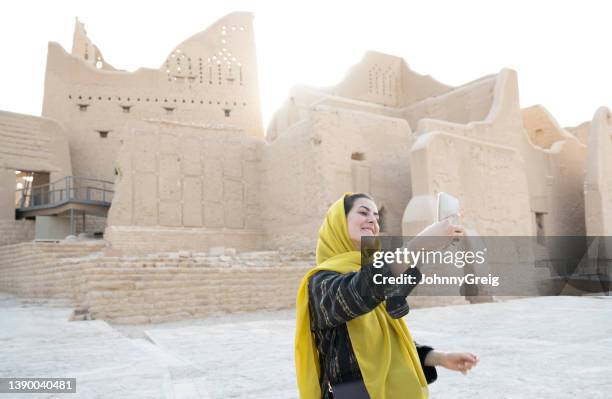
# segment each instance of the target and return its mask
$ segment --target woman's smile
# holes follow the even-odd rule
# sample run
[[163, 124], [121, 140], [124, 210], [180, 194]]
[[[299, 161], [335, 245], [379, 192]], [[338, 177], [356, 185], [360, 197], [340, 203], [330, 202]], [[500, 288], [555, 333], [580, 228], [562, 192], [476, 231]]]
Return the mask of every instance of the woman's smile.
[[368, 226], [366, 227], [362, 227], [361, 230], [364, 235], [373, 235], [375, 234], [374, 229], [372, 226]]

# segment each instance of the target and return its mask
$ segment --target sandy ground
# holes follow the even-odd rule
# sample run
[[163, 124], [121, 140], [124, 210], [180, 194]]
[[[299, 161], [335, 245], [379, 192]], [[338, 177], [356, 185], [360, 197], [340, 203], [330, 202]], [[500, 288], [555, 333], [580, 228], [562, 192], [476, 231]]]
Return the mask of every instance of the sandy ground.
[[[244, 398], [279, 399], [298, 398], [294, 380], [293, 355], [294, 318], [291, 310], [230, 315], [156, 325], [132, 326], [110, 325], [102, 321], [67, 321], [71, 309], [27, 304], [7, 294], [0, 294], [0, 377], [77, 377], [77, 394], [71, 394], [69, 398]], [[439, 379], [430, 386], [430, 398], [474, 399], [479, 398], [611, 398], [612, 392], [612, 297], [540, 297], [474, 305], [461, 305], [412, 310], [405, 320], [417, 341], [445, 351], [470, 351], [481, 356], [481, 363], [467, 375], [438, 368]], [[21, 394], [13, 397], [63, 398], [67, 395]], [[0, 393], [0, 399], [14, 396]]]

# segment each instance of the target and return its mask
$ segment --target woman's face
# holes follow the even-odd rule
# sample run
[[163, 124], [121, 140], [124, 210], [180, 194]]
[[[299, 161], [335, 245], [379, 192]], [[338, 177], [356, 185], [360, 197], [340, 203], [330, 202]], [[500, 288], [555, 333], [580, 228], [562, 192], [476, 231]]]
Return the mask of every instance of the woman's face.
[[379, 216], [376, 204], [371, 200], [367, 198], [358, 198], [353, 204], [352, 208], [347, 215], [348, 234], [356, 250], [360, 250], [362, 236], [377, 236], [379, 233], [379, 226], [378, 222]]

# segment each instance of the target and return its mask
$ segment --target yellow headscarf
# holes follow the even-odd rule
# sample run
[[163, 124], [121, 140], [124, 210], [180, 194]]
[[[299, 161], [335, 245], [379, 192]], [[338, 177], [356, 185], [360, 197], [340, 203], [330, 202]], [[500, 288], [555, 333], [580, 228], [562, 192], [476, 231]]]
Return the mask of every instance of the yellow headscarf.
[[[356, 356], [363, 379], [371, 399], [428, 398], [428, 387], [413, 340], [407, 327], [402, 319], [393, 319], [388, 315], [383, 302], [372, 311], [349, 321], [347, 326], [353, 350]], [[308, 278], [320, 270], [336, 271], [343, 274], [360, 270], [361, 257], [360, 252], [355, 250], [349, 237], [343, 199], [352, 193], [345, 194], [329, 208], [324, 221], [320, 229], [316, 252], [317, 265], [304, 276], [297, 294], [296, 310], [295, 360], [297, 381], [301, 399], [320, 399], [322, 395], [319, 384], [319, 359], [314, 335], [310, 328], [310, 320], [308, 300]]]

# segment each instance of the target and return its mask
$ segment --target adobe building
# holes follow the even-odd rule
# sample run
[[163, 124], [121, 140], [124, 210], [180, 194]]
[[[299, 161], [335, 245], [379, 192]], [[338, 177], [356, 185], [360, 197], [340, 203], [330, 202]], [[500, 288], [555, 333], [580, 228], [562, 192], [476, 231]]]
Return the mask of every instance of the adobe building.
[[[345, 133], [337, 147], [351, 149], [351, 153], [336, 157], [343, 166], [329, 172], [343, 188], [366, 190], [381, 200], [389, 233], [415, 234], [434, 220], [434, 195], [440, 191], [451, 193], [461, 199], [464, 223], [482, 235], [580, 235], [585, 233], [583, 189], [587, 146], [567, 130], [561, 128], [550, 114], [540, 105], [521, 110], [518, 100], [518, 86], [516, 72], [506, 69], [458, 87], [450, 87], [411, 71], [401, 58], [370, 52], [359, 64], [352, 68], [343, 82], [333, 88], [319, 89], [299, 87], [293, 90], [287, 103], [276, 115], [269, 128], [267, 139], [274, 142], [288, 135], [296, 135], [297, 127], [309, 123], [316, 127], [308, 132], [325, 143]], [[388, 132], [399, 139], [404, 148], [385, 136]], [[365, 178], [359, 178], [359, 170], [370, 169]], [[342, 173], [351, 178], [337, 179]], [[382, 160], [370, 159], [382, 155]], [[397, 180], [385, 182], [391, 176]]]
[[[42, 118], [0, 112], [0, 233], [1, 289], [26, 295], [59, 296], [96, 317], [132, 320], [190, 317], [202, 304], [207, 309], [220, 309], [208, 276], [226, 276], [227, 262], [242, 266], [237, 273], [253, 274], [249, 264], [261, 273], [261, 281], [286, 294], [280, 302], [291, 307], [298, 280], [312, 264], [318, 229], [327, 209], [344, 191], [365, 191], [374, 195], [380, 210], [383, 235], [413, 235], [435, 220], [435, 195], [442, 190], [457, 196], [462, 204], [463, 223], [475, 234], [499, 236], [612, 235], [610, 138], [612, 134], [611, 112], [606, 108], [599, 109], [592, 120], [574, 128], [562, 128], [543, 106], [520, 108], [517, 73], [509, 68], [454, 88], [411, 70], [402, 58], [369, 51], [335, 87], [295, 87], [263, 133], [251, 13], [232, 13], [174, 48], [157, 69], [141, 68], [131, 73], [112, 67], [86, 35], [83, 25], [76, 21], [72, 52], [68, 53], [57, 42], [49, 45]], [[156, 290], [159, 272], [174, 282], [176, 270], [192, 273], [175, 286], [182, 298], [177, 303], [171, 290]], [[34, 284], [30, 278], [35, 269], [50, 274], [58, 264], [71, 271]], [[81, 247], [78, 241], [61, 241], [67, 235], [81, 233], [100, 238]], [[48, 259], [29, 268], [16, 269], [15, 259]], [[251, 308], [267, 307], [266, 294], [251, 302]], [[163, 314], [147, 305], [162, 302], [169, 308]], [[39, 244], [42, 239], [61, 240], [59, 244]], [[274, 280], [285, 264], [283, 280]], [[129, 309], [120, 304], [136, 299]]]
[[158, 119], [187, 123], [205, 123], [213, 125], [231, 125], [247, 131], [255, 137], [263, 137], [255, 52], [251, 14], [235, 13], [220, 20], [204, 31], [191, 37], [176, 47], [161, 61], [158, 69], [140, 68], [132, 73], [116, 69], [106, 62], [99, 50], [86, 35], [83, 24], [76, 20], [72, 51], [68, 53], [57, 43], [49, 42], [42, 116], [60, 121], [64, 124], [69, 140], [74, 175], [113, 181], [115, 177], [115, 160], [121, 143], [120, 132], [127, 121]]

